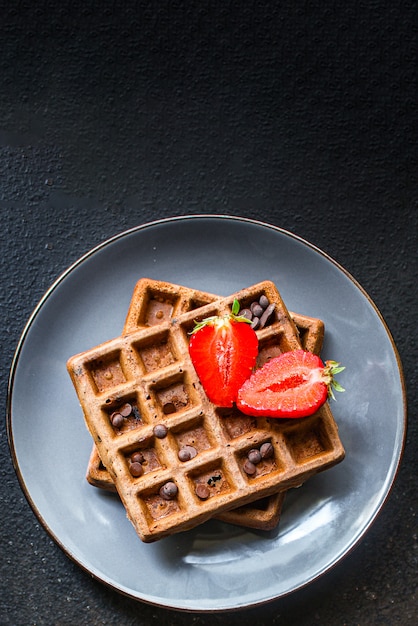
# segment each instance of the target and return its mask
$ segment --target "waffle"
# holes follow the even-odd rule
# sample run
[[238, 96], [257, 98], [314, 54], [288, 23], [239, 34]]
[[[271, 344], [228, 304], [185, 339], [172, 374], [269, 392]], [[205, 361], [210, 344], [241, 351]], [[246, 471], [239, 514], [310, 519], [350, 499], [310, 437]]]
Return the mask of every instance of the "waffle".
[[[67, 366], [84, 412], [86, 424], [137, 533], [145, 543], [194, 527], [212, 517], [299, 485], [313, 475], [341, 461], [344, 454], [337, 427], [327, 403], [315, 415], [299, 420], [273, 420], [245, 417], [235, 409], [220, 409], [208, 401], [188, 356], [188, 337], [196, 321], [214, 315], [229, 313], [234, 299], [238, 299], [243, 307], [265, 295], [275, 306], [273, 322], [258, 331], [260, 362], [275, 354], [301, 347], [297, 329], [273, 283], [265, 281], [225, 298], [218, 298], [171, 284], [144, 280], [136, 287], [143, 296], [134, 298], [135, 306], [130, 309], [127, 317], [135, 322], [136, 331], [128, 320], [121, 336], [69, 359]], [[248, 451], [262, 446], [270, 450], [251, 476], [245, 470]], [[190, 440], [194, 441], [198, 453], [186, 461], [179, 460], [179, 452]]]
[[[281, 492], [221, 514], [216, 517], [220, 520], [240, 526], [262, 530], [270, 530], [276, 527], [279, 520], [284, 499], [285, 493]], [[319, 354], [322, 347], [324, 332], [324, 323], [318, 319], [294, 313], [290, 313], [298, 331], [301, 344], [304, 349]], [[91, 485], [112, 492], [116, 492], [116, 488], [109, 474], [101, 461], [97, 448], [93, 445], [87, 468], [86, 478]], [[141, 324], [138, 324], [140, 308], [138, 304], [143, 296], [146, 281], [148, 288], [153, 288], [155, 294], [159, 283], [142, 280], [135, 290], [125, 323], [124, 332], [136, 331]], [[215, 301], [219, 296], [211, 296], [207, 293], [201, 294], [198, 299], [193, 291], [193, 303]], [[170, 319], [172, 313], [171, 309], [166, 309], [166, 316], [162, 319]], [[183, 306], [184, 310], [188, 309], [187, 302]], [[155, 306], [153, 318], [155, 322], [159, 318], [155, 318]], [[161, 323], [161, 315], [158, 322]]]

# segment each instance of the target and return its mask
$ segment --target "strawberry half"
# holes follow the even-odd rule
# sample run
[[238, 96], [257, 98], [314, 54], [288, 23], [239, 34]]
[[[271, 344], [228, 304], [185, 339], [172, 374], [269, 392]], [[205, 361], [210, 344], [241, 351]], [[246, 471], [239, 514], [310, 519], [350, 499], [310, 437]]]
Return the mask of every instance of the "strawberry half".
[[327, 361], [325, 365], [318, 356], [303, 350], [294, 350], [280, 355], [270, 360], [261, 368], [253, 373], [251, 377], [243, 384], [238, 393], [237, 400], [237, 406], [243, 413], [253, 416], [259, 416], [283, 418], [294, 418], [303, 417], [313, 414], [324, 404], [328, 397], [333, 397], [332, 387], [338, 391], [345, 391], [334, 379], [334, 375], [345, 369], [333, 361]]
[[250, 326], [251, 322], [247, 319], [237, 315], [239, 308], [239, 302], [235, 300], [230, 314], [221, 317], [217, 316], [210, 317], [198, 323], [193, 331], [189, 345], [189, 351], [193, 364], [208, 398], [213, 403], [222, 407], [231, 407], [235, 401], [239, 389], [250, 375], [254, 366], [258, 352], [258, 339], [256, 333]]

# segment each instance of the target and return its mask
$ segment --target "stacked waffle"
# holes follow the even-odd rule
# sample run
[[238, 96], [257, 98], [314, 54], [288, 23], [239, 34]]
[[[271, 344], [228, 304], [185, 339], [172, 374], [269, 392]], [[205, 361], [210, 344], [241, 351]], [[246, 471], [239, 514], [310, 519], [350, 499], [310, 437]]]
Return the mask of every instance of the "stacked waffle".
[[[209, 402], [190, 360], [188, 348], [190, 333], [196, 323], [208, 317], [229, 313], [236, 298], [243, 309], [262, 297], [275, 306], [268, 323], [258, 330], [259, 352], [257, 367], [277, 354], [302, 347], [319, 354], [325, 328], [320, 320], [289, 313], [275, 285], [267, 280], [225, 298], [165, 282], [141, 279], [136, 286], [121, 336], [69, 359], [68, 368], [82, 407], [86, 423], [94, 442], [87, 472], [88, 481], [95, 486], [117, 491], [140, 538], [146, 543], [191, 528], [212, 517], [253, 528], [271, 529], [278, 523], [285, 490], [300, 485], [313, 475], [336, 464], [345, 457], [335, 421], [327, 403], [312, 416], [296, 420], [253, 418], [242, 414], [236, 408], [222, 409]], [[251, 476], [244, 469], [249, 452], [254, 449], [268, 451]]]

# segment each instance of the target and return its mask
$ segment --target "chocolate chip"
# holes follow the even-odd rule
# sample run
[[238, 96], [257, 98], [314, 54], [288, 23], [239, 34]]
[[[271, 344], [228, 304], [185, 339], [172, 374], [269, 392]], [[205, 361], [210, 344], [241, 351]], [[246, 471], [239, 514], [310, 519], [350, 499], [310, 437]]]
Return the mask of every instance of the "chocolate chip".
[[166, 500], [170, 500], [174, 499], [177, 495], [178, 491], [177, 485], [174, 482], [170, 481], [166, 483], [160, 488], [159, 493], [162, 498]]
[[248, 459], [251, 463], [255, 465], [261, 462], [262, 458], [261, 451], [257, 449], [253, 449], [248, 452]]
[[263, 313], [260, 319], [260, 328], [264, 328], [266, 326], [270, 319], [274, 311], [275, 307], [275, 303], [271, 303], [266, 309]]
[[262, 444], [260, 448], [261, 457], [264, 459], [272, 457], [274, 453], [274, 449], [272, 444], [269, 442], [265, 442], [267, 443]]
[[255, 302], [251, 304], [251, 310], [254, 317], [258, 317], [259, 318], [262, 316], [264, 309], [260, 306], [258, 302]]
[[205, 485], [201, 483], [200, 483], [196, 485], [195, 492], [198, 497], [202, 500], [204, 500], [208, 499], [210, 495], [210, 491], [208, 487]]
[[163, 406], [163, 413], [167, 415], [176, 412], [176, 408], [174, 403], [172, 402], [166, 402]]
[[134, 462], [129, 464], [129, 469], [132, 476], [137, 477], [141, 476], [143, 474], [144, 470], [140, 462]]
[[115, 412], [111, 414], [110, 419], [112, 424], [114, 428], [120, 428], [123, 424], [124, 420], [123, 415], [119, 412]]
[[244, 308], [246, 309], [242, 309], [239, 313], [239, 316], [243, 317], [249, 320], [251, 320], [253, 316], [253, 315], [250, 309], [248, 308]]
[[132, 412], [132, 406], [130, 403], [126, 403], [119, 409], [119, 413], [124, 417], [128, 417]]
[[197, 449], [192, 446], [186, 445], [179, 449], [178, 453], [178, 457], [180, 461], [184, 462], [189, 460], [193, 458], [197, 455]]
[[143, 453], [140, 451], [136, 451], [131, 455], [130, 459], [132, 463], [143, 463], [145, 459]]
[[168, 433], [168, 428], [163, 424], [157, 424], [153, 429], [154, 434], [157, 438], [162, 439], [166, 437]]
[[259, 301], [259, 305], [264, 309], [266, 309], [269, 304], [269, 301], [267, 297], [263, 294], [260, 298]]
[[251, 461], [247, 459], [244, 464], [243, 468], [245, 473], [248, 475], [254, 475], [256, 471], [256, 466]]
[[254, 317], [251, 324], [251, 328], [254, 330], [256, 330], [259, 326], [260, 321], [258, 317]]

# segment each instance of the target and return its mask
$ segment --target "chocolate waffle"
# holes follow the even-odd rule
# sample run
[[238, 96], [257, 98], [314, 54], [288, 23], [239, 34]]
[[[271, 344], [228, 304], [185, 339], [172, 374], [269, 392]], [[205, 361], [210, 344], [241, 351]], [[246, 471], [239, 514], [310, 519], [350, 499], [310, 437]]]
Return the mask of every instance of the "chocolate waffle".
[[[236, 297], [243, 307], [265, 295], [275, 307], [272, 323], [258, 331], [260, 360], [276, 353], [299, 348], [300, 343], [296, 327], [273, 283], [265, 281], [225, 298], [215, 299], [172, 284], [159, 282], [155, 287], [145, 280], [141, 298], [135, 298], [135, 330], [69, 359], [68, 368], [84, 412], [85, 420], [104, 465], [107, 469], [139, 537], [146, 543], [191, 528], [214, 516], [299, 485], [311, 476], [341, 461], [344, 456], [344, 450], [338, 436], [338, 430], [328, 405], [324, 405], [315, 415], [299, 420], [273, 420], [245, 417], [235, 409], [220, 409], [208, 401], [188, 355], [188, 336], [196, 322], [209, 316], [229, 313]], [[255, 448], [267, 452], [251, 476], [245, 470], [248, 453]], [[179, 453], [193, 439], [196, 454], [187, 460], [180, 460]]]
[[[280, 516], [285, 493], [281, 492], [221, 514], [217, 518], [223, 521], [241, 526], [263, 530], [270, 530], [277, 526]], [[294, 313], [290, 313], [297, 329], [302, 347], [318, 355], [322, 347], [324, 332], [324, 323], [318, 319]], [[141, 303], [146, 288], [153, 290], [154, 294], [158, 293], [159, 282], [143, 279], [138, 284], [134, 292], [124, 327], [124, 332], [136, 331], [139, 326]], [[94, 444], [87, 467], [86, 478], [91, 485], [110, 491], [115, 492], [116, 488], [109, 474], [101, 461], [97, 449]], [[173, 311], [171, 306], [161, 307], [157, 300], [151, 307], [151, 320], [157, 324], [171, 319]], [[185, 300], [181, 306], [182, 310], [187, 310], [192, 302], [192, 306], [215, 301], [219, 296], [190, 291], [190, 298]], [[158, 312], [158, 317], [154, 316]]]

